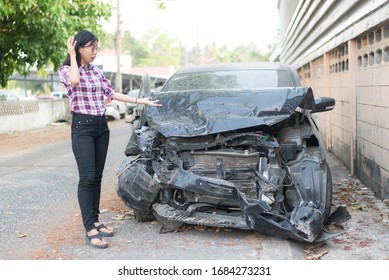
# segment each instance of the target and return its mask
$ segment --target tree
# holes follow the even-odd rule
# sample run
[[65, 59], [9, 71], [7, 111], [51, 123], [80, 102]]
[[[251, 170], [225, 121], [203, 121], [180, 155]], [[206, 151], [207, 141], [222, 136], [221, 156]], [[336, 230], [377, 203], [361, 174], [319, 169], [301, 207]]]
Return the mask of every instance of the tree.
[[190, 64], [203, 64], [214, 63], [237, 62], [267, 61], [269, 61], [270, 56], [276, 45], [276, 44], [268, 44], [268, 50], [266, 53], [262, 53], [253, 42], [246, 45], [241, 44], [235, 47], [234, 49], [230, 50], [227, 45], [219, 47], [214, 43], [209, 43], [203, 47], [197, 46], [194, 47], [188, 52], [184, 50], [186, 56], [183, 61], [183, 65]]
[[108, 20], [111, 12], [111, 6], [96, 0], [3, 0], [0, 4], [0, 86], [5, 87], [10, 76], [16, 71], [23, 75], [27, 75], [33, 66], [40, 70], [50, 63], [53, 65], [55, 71], [59, 68], [63, 61], [67, 52], [66, 41], [69, 36], [74, 35], [78, 30], [86, 29], [90, 30], [98, 36], [102, 33], [101, 20]]
[[164, 31], [155, 28], [151, 28], [142, 36], [141, 43], [144, 47], [145, 46], [148, 53], [147, 57], [139, 60], [139, 66], [147, 66], [151, 65], [158, 66], [168, 66], [172, 65], [176, 68], [179, 67], [181, 57], [182, 47], [178, 40], [174, 38], [169, 37]]
[[159, 7], [161, 9], [165, 9], [167, 4], [167, 2], [172, 1], [174, 0], [155, 0], [155, 2], [158, 8]]
[[271, 53], [262, 54], [257, 48], [257, 47], [252, 41], [250, 44], [246, 45], [238, 45], [234, 50], [231, 55], [231, 60], [234, 61], [239, 62], [260, 61], [268, 61]]
[[145, 44], [141, 42], [131, 35], [130, 31], [125, 31], [123, 37], [122, 42], [122, 46], [124, 51], [129, 51], [131, 54], [132, 58], [132, 62], [134, 66], [138, 66], [142, 60], [146, 59], [148, 55], [148, 53], [147, 48]]

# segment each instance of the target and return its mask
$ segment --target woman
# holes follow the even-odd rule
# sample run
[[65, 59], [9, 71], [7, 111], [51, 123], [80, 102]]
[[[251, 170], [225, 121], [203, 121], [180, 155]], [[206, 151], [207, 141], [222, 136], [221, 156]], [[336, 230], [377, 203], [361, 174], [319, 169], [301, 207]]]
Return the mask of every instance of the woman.
[[61, 81], [71, 102], [72, 120], [71, 132], [72, 148], [77, 164], [79, 173], [78, 194], [78, 199], [82, 215], [83, 224], [86, 231], [86, 242], [96, 248], [107, 248], [108, 244], [102, 237], [111, 237], [114, 233], [99, 222], [99, 208], [102, 177], [108, 148], [110, 132], [104, 115], [106, 108], [104, 95], [108, 100], [113, 99], [125, 102], [130, 102], [154, 106], [161, 106], [157, 100], [153, 101], [148, 98], [134, 98], [114, 91], [111, 84], [105, 77], [101, 70], [92, 64], [100, 48], [97, 37], [87, 30], [82, 30], [74, 38], [70, 37], [67, 42], [68, 54], [59, 72]]

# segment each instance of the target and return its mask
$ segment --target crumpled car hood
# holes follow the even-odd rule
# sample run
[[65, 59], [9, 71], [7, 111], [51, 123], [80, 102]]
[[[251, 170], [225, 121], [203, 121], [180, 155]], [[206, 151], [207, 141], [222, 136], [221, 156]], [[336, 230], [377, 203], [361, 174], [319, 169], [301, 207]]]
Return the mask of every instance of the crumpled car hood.
[[293, 88], [273, 88], [257, 90], [201, 90], [165, 92], [155, 95], [154, 98], [159, 100], [163, 107], [148, 107], [147, 121], [150, 127], [156, 130], [166, 137], [192, 137], [199, 136], [263, 125], [271, 126], [284, 120], [294, 113], [297, 107], [310, 109], [314, 109], [314, 98], [311, 88], [307, 87], [297, 87]]

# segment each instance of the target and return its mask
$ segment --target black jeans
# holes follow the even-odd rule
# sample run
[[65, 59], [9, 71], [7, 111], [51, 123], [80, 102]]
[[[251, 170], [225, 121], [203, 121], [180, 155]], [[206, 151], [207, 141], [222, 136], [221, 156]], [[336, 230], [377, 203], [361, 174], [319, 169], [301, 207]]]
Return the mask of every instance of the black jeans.
[[77, 164], [79, 173], [78, 198], [82, 216], [83, 224], [86, 230], [89, 231], [94, 228], [94, 223], [98, 222], [101, 186], [102, 179], [109, 142], [110, 133], [105, 116], [98, 116], [79, 114], [73, 113], [72, 128], [71, 127], [72, 148]]

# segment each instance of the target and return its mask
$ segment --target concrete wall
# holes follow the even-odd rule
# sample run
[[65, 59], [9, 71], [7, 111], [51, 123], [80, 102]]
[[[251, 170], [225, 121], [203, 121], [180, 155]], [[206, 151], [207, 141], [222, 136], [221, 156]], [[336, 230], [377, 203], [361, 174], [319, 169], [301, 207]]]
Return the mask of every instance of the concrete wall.
[[389, 188], [389, 90], [389, 23], [376, 26], [355, 39], [357, 67], [356, 70], [356, 87], [354, 92], [356, 100], [356, 141], [357, 173], [363, 181], [372, 186], [379, 196], [389, 198]]
[[54, 100], [18, 101], [12, 101], [0, 102], [0, 134], [9, 133], [17, 131], [24, 131], [41, 128], [58, 121], [70, 121], [70, 105], [68, 99], [53, 99]]
[[295, 10], [282, 11], [291, 15], [289, 23], [282, 37], [279, 60], [294, 66], [304, 85], [311, 86], [316, 96], [329, 96], [336, 99], [336, 106], [333, 111], [318, 114], [318, 122], [328, 149], [344, 162], [352, 174], [356, 175], [382, 199], [389, 198], [389, 143], [385, 140], [389, 138], [389, 1], [356, 1], [352, 0], [342, 1], [301, 1], [286, 0], [279, 2], [279, 8], [283, 7], [282, 2], [287, 2], [291, 6], [290, 1], [295, 2]]

